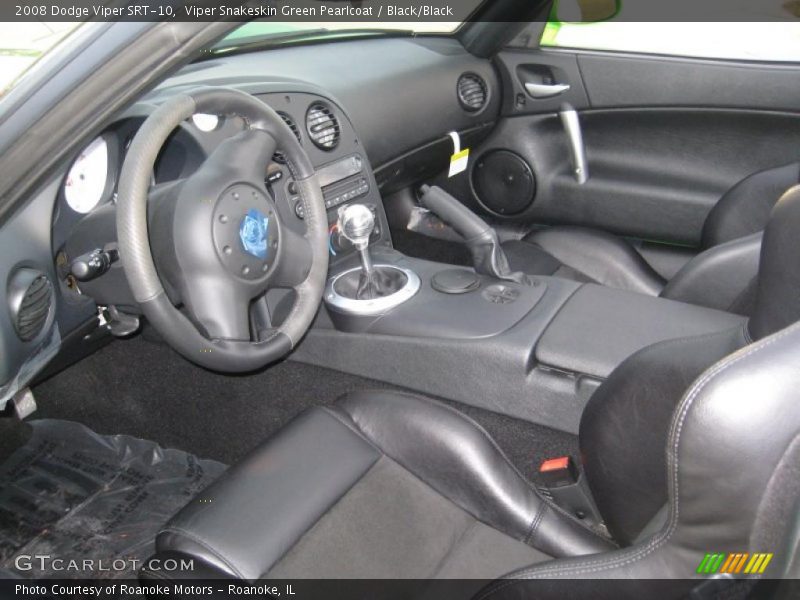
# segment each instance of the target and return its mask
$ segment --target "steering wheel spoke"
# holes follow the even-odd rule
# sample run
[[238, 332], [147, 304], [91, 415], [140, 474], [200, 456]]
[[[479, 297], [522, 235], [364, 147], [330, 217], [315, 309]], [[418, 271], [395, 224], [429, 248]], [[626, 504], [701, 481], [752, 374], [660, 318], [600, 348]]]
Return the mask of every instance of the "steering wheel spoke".
[[307, 238], [285, 227], [282, 233], [282, 245], [281, 252], [284, 257], [270, 281], [270, 287], [285, 288], [293, 288], [303, 282], [308, 275], [314, 258], [311, 246]]
[[274, 331], [271, 311], [265, 295], [262, 296], [253, 301], [250, 307], [250, 326], [254, 339], [259, 340], [263, 339], [273, 331]]
[[218, 278], [205, 278], [201, 277], [186, 284], [182, 294], [183, 301], [193, 319], [209, 339], [247, 341], [251, 340], [249, 308], [250, 300], [240, 287]]

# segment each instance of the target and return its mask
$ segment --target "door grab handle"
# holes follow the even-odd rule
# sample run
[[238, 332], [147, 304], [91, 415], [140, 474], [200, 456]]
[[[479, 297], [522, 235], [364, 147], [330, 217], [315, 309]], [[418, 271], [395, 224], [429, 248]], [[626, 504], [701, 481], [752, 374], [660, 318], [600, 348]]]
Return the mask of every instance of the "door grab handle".
[[579, 185], [585, 184], [589, 177], [588, 163], [586, 157], [581, 127], [579, 117], [577, 111], [569, 103], [564, 103], [561, 107], [559, 115], [567, 136], [571, 157], [574, 177]]
[[559, 95], [569, 90], [571, 86], [568, 84], [545, 84], [528, 82], [523, 85], [527, 91], [533, 98], [542, 99]]

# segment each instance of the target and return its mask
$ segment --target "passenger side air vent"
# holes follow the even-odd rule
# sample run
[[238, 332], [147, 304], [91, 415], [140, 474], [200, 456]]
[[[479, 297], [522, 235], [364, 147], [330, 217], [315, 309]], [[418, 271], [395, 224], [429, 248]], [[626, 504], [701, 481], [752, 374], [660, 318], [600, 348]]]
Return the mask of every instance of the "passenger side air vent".
[[329, 151], [334, 149], [338, 146], [340, 137], [340, 127], [337, 119], [330, 108], [322, 103], [318, 102], [311, 105], [308, 110], [306, 118], [306, 128], [309, 136], [313, 142], [318, 148]]
[[488, 96], [488, 89], [485, 81], [480, 76], [470, 73], [461, 76], [458, 81], [457, 90], [459, 101], [462, 107], [469, 112], [476, 112], [480, 110], [485, 106]]
[[[301, 142], [300, 132], [296, 124], [288, 114], [284, 112], [279, 111], [277, 113], [292, 131], [299, 142]], [[285, 155], [280, 151], [276, 151], [273, 156], [273, 161], [282, 164], [286, 164], [287, 160]]]
[[53, 287], [49, 279], [40, 271], [25, 268], [17, 271], [10, 281], [8, 296], [12, 321], [20, 339], [27, 342], [35, 339], [43, 330], [50, 314], [54, 298]]

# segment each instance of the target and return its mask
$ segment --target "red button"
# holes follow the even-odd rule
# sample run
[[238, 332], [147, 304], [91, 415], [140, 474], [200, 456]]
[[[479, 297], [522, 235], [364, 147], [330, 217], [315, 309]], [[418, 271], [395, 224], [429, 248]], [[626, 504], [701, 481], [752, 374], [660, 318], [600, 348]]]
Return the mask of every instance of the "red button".
[[568, 469], [570, 457], [568, 456], [545, 460], [541, 465], [539, 470], [541, 473]]

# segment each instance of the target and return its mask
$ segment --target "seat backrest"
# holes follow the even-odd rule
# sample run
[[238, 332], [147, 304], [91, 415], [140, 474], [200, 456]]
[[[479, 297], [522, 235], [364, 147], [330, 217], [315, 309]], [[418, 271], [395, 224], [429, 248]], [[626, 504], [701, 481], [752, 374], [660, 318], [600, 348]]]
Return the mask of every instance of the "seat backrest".
[[785, 193], [776, 205], [763, 235], [755, 308], [748, 327], [753, 338], [764, 337], [787, 326], [800, 318], [800, 185], [796, 185]]
[[786, 165], [757, 172], [745, 178], [723, 195], [707, 216], [702, 233], [702, 248], [706, 249], [762, 231], [768, 222], [772, 209], [778, 200], [787, 190], [800, 182], [800, 163], [792, 163]]
[[580, 429], [580, 446], [585, 473], [599, 509], [616, 540], [625, 545], [633, 543], [666, 502], [668, 483], [664, 476], [666, 461], [664, 449], [669, 433], [668, 424], [681, 397], [694, 380], [715, 363], [755, 340], [768, 336], [800, 320], [800, 186], [794, 186], [780, 199], [763, 234], [754, 314], [746, 326], [715, 334], [667, 341], [644, 349], [621, 364], [592, 396], [583, 414]]
[[750, 316], [754, 310], [753, 298], [756, 285], [759, 264], [761, 235], [770, 219], [771, 211], [785, 192], [800, 182], [800, 162], [758, 172], [747, 177], [725, 193], [707, 216], [702, 233], [702, 251], [684, 265], [666, 285], [660, 295], [667, 298]]
[[[629, 547], [597, 555], [551, 561], [512, 573], [511, 578], [561, 578], [561, 597], [569, 596], [567, 579], [635, 578], [642, 579], [707, 577], [700, 566], [707, 554], [725, 554], [715, 572], [729, 570], [733, 555], [748, 553], [743, 571], [762, 554], [772, 554], [764, 572], [766, 577], [783, 575], [797, 541], [796, 513], [800, 498], [800, 324], [795, 324], [732, 354], [706, 371], [684, 394], [670, 422], [666, 447], [668, 500], [666, 521], [658, 531]], [[593, 598], [656, 597], [634, 587], [610, 589], [600, 586]], [[506, 581], [506, 592], [515, 586], [518, 598], [522, 582], [510, 586]], [[506, 597], [501, 593], [483, 597]]]
[[748, 317], [754, 310], [754, 294], [757, 280], [763, 231], [742, 238], [722, 243], [701, 252], [685, 264], [668, 282], [660, 294], [662, 297], [743, 315]]

